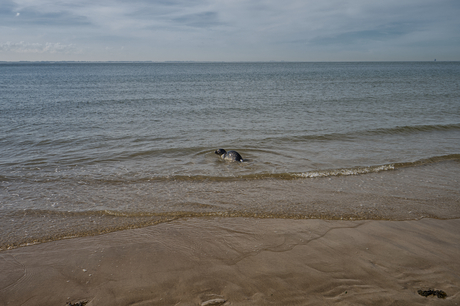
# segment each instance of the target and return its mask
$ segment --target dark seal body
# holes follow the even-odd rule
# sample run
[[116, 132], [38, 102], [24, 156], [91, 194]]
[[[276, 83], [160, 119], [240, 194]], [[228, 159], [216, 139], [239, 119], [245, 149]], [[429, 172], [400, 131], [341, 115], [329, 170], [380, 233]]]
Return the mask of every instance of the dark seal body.
[[220, 155], [222, 159], [226, 160], [243, 162], [243, 159], [239, 153], [235, 151], [227, 151], [223, 149], [219, 149], [214, 153]]

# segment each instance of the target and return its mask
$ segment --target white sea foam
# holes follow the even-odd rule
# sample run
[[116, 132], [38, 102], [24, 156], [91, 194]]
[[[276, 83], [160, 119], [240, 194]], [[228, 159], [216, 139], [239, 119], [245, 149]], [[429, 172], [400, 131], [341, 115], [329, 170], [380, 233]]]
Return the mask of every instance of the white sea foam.
[[295, 174], [293, 175], [299, 177], [312, 178], [319, 177], [340, 176], [357, 175], [359, 174], [374, 173], [382, 171], [394, 170], [394, 164], [390, 164], [388, 165], [375, 166], [367, 167], [354, 168], [344, 169], [338, 169], [319, 171], [311, 171], [303, 173]]

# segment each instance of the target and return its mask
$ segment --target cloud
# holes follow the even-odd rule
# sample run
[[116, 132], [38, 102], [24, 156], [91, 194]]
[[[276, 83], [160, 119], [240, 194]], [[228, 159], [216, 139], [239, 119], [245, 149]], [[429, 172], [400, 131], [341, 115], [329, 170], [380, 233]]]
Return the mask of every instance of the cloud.
[[0, 52], [28, 53], [38, 53], [36, 54], [44, 53], [48, 53], [52, 54], [59, 53], [64, 53], [66, 54], [71, 53], [75, 53], [78, 51], [73, 43], [68, 45], [57, 43], [48, 43], [48, 42], [44, 44], [40, 43], [29, 43], [21, 41], [22, 42], [16, 43], [8, 42], [0, 44]]
[[[98, 59], [103, 61], [105, 48], [110, 47], [120, 60], [136, 60], [140, 59], [159, 60], [250, 60], [258, 59], [309, 60], [324, 59], [324, 54], [335, 60], [343, 55], [343, 48], [361, 54], [378, 48], [380, 54], [402, 52], [402, 46], [407, 54], [419, 54], [421, 58], [433, 50], [424, 50], [421, 46], [427, 45], [444, 47], [443, 52], [459, 60], [460, 38], [460, 2], [456, 0], [388, 0], [384, 1], [350, 0], [326, 0], [322, 1], [304, 0], [135, 0], [128, 1], [110, 0], [1, 0], [0, 15], [0, 28], [4, 41], [17, 42], [34, 41], [42, 45], [18, 48], [14, 50], [45, 50], [48, 41], [63, 42], [62, 47], [77, 44], [87, 51], [85, 59], [90, 59], [100, 50]], [[121, 53], [121, 46], [127, 46]], [[59, 46], [54, 46], [54, 50], [59, 50]]]
[[222, 24], [222, 23], [223, 22], [219, 21], [218, 14], [215, 12], [203, 12], [199, 13], [191, 14], [186, 14], [179, 17], [174, 18], [173, 21], [178, 23], [188, 25], [186, 26], [205, 28], [214, 26]]

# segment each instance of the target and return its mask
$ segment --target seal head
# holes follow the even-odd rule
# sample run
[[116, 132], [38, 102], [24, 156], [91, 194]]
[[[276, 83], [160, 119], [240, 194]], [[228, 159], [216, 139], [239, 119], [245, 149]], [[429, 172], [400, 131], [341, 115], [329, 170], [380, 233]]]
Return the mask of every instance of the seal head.
[[223, 149], [219, 149], [215, 151], [215, 155], [216, 154], [220, 155], [222, 159], [226, 160], [243, 162], [243, 159], [239, 153], [235, 151], [227, 151]]

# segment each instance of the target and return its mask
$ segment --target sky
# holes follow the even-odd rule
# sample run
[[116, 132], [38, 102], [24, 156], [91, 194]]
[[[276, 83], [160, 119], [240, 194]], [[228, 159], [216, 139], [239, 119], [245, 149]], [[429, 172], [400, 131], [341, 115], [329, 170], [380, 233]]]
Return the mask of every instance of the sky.
[[0, 0], [0, 61], [337, 61], [439, 61], [460, 60], [460, 0], [237, 0], [28, 0]]

